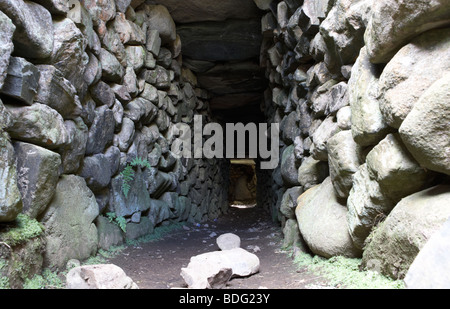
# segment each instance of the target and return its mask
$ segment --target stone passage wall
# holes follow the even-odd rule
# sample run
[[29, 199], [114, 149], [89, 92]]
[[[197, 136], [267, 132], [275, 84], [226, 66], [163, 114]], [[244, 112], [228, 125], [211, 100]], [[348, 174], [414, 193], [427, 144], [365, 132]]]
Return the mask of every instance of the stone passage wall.
[[[193, 115], [203, 115], [203, 124], [211, 121], [207, 92], [198, 88], [195, 75], [182, 65], [181, 44], [172, 18], [164, 6], [148, 5], [136, 0], [68, 1], [75, 6], [70, 10], [65, 0], [32, 1], [22, 0], [0, 0], [0, 184], [0, 223], [13, 222], [20, 212], [37, 219], [45, 228], [44, 265], [63, 267], [69, 258], [85, 259], [97, 251], [151, 233], [155, 226], [171, 221], [199, 222], [208, 218], [214, 218], [227, 209], [227, 162], [213, 159], [179, 159], [170, 150], [175, 137], [174, 124], [182, 122], [193, 126]], [[139, 158], [140, 164], [132, 166], [129, 192], [125, 197], [123, 170]]]
[[254, 0], [266, 13], [261, 21], [264, 37], [263, 63], [270, 86], [265, 95], [265, 108], [270, 122], [280, 122], [281, 134], [281, 162], [262, 192], [270, 186], [272, 199], [265, 197], [266, 205], [285, 228], [286, 244], [297, 242], [300, 235], [312, 253], [327, 257], [342, 255], [352, 257], [363, 257], [363, 266], [372, 267], [394, 278], [403, 277], [409, 266], [430, 235], [438, 229], [450, 214], [449, 186], [444, 184], [450, 173], [450, 8], [447, 1], [350, 0], [296, 0], [272, 1]]

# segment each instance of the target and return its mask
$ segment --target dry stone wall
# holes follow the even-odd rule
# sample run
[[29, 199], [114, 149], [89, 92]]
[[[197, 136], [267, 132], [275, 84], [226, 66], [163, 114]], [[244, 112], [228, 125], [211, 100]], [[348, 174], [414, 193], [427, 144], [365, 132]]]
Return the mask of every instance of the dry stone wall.
[[[280, 123], [280, 165], [259, 184], [265, 196], [259, 199], [284, 228], [286, 245], [303, 240], [312, 253], [326, 257], [340, 255], [363, 258], [363, 266], [375, 269], [394, 278], [402, 278], [419, 251], [433, 232], [437, 231], [449, 215], [450, 200], [445, 200], [450, 163], [450, 112], [449, 103], [450, 8], [447, 1], [350, 0], [306, 0], [264, 1], [255, 1], [266, 13], [261, 20], [264, 38], [261, 62], [265, 68], [270, 85], [265, 94], [264, 108], [269, 121]], [[293, 238], [292, 229], [300, 235]], [[425, 204], [436, 208], [423, 209]], [[426, 192], [434, 192], [432, 197]]]
[[[176, 136], [175, 124], [182, 123], [193, 127], [194, 116], [201, 115], [205, 124], [211, 121], [207, 91], [198, 88], [195, 75], [182, 64], [181, 45], [174, 22], [167, 9], [160, 5], [148, 5], [140, 1], [113, 0], [99, 1], [54, 1], [0, 0], [0, 133], [0, 183], [0, 223], [11, 223], [21, 212], [36, 219], [45, 227], [45, 265], [63, 268], [69, 259], [86, 259], [100, 248], [105, 249], [151, 233], [155, 226], [168, 222], [181, 221], [199, 222], [219, 216], [228, 208], [227, 162], [217, 159], [178, 158], [170, 149]], [[125, 180], [123, 171], [134, 162], [142, 162], [132, 167], [131, 178]], [[130, 186], [128, 194], [124, 194], [125, 181]]]
[[[203, 124], [214, 121], [209, 108], [209, 94], [198, 86], [196, 75], [183, 64], [181, 39], [169, 10], [155, 1], [133, 0], [0, 0], [0, 223], [5, 227], [24, 214], [38, 221], [46, 230], [31, 250], [44, 259], [32, 265], [62, 268], [70, 258], [84, 259], [98, 251], [150, 233], [158, 225], [176, 221], [197, 222], [218, 216], [227, 210], [229, 165], [225, 160], [177, 158], [171, 151], [177, 123], [193, 126], [194, 115], [203, 115]], [[285, 234], [285, 245], [298, 244], [321, 256], [362, 257], [363, 267], [372, 268], [394, 278], [402, 278], [425, 243], [442, 226], [449, 216], [450, 134], [450, 7], [447, 0], [273, 0], [255, 0], [257, 7], [264, 12], [261, 22], [262, 38], [260, 61], [269, 84], [261, 105], [268, 122], [280, 124], [280, 165], [272, 171], [256, 168], [258, 204], [271, 213], [274, 220], [279, 221]], [[222, 21], [242, 12], [234, 9], [218, 14], [221, 3], [203, 1], [211, 20]], [[192, 19], [192, 7], [178, 11], [177, 19]], [[0, 242], [0, 258], [9, 257], [13, 248]], [[25, 276], [20, 274], [10, 281], [19, 288]], [[1, 273], [12, 273], [10, 264], [2, 263]], [[167, 0], [171, 7], [184, 5]], [[246, 46], [260, 46], [247, 40]], [[193, 45], [188, 52], [200, 52]]]

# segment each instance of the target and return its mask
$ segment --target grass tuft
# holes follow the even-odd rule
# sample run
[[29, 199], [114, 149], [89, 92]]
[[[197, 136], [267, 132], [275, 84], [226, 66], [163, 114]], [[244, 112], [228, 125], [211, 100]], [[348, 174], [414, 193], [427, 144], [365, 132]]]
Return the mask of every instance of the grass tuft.
[[0, 238], [2, 243], [10, 247], [13, 247], [24, 243], [28, 240], [40, 236], [44, 231], [44, 227], [36, 219], [32, 219], [28, 216], [24, 214], [19, 214], [14, 222], [5, 226], [5, 227], [0, 230]]
[[312, 256], [307, 253], [301, 252], [295, 255], [294, 262], [300, 268], [306, 268], [316, 274], [321, 276], [329, 282], [329, 284], [335, 287], [351, 289], [401, 289], [405, 288], [403, 280], [395, 280], [386, 277], [376, 272], [368, 270], [360, 270], [361, 259], [353, 258], [348, 258], [341, 256], [337, 256], [327, 259], [317, 256]]

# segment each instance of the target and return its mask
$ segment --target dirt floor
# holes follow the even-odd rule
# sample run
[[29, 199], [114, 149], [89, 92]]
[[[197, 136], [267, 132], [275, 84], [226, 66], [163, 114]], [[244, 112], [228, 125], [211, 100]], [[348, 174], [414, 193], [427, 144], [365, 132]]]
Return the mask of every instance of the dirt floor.
[[187, 266], [191, 257], [202, 253], [219, 250], [215, 239], [223, 233], [233, 233], [241, 237], [241, 247], [256, 254], [260, 260], [260, 269], [259, 273], [243, 278], [235, 278], [229, 281], [226, 288], [235, 289], [256, 289], [260, 288], [277, 289], [298, 289], [327, 287], [326, 282], [321, 278], [305, 270], [299, 270], [288, 255], [280, 250], [282, 241], [281, 228], [272, 222], [269, 216], [263, 211], [257, 207], [243, 209], [230, 207], [229, 213], [216, 220], [203, 223], [199, 226], [187, 222], [182, 228], [169, 233], [159, 240], [127, 247], [117, 256], [109, 261], [119, 266], [136, 282], [140, 289], [165, 289], [186, 287], [184, 281], [180, 275], [181, 268]]

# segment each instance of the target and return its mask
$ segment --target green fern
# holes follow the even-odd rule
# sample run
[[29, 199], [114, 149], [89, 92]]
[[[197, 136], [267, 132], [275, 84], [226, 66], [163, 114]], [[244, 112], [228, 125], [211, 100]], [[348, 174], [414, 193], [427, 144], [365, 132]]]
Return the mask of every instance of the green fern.
[[142, 168], [146, 168], [144, 167], [151, 168], [150, 163], [149, 164], [148, 160], [137, 157], [138, 158], [133, 159], [130, 165], [134, 167], [135, 166], [140, 166]]
[[148, 160], [137, 157], [131, 161], [120, 174], [122, 175], [123, 179], [122, 190], [126, 198], [128, 197], [128, 193], [131, 188], [130, 182], [134, 179], [134, 173], [133, 167], [140, 166], [138, 167], [145, 168], [151, 168], [150, 164]]
[[128, 194], [131, 187], [130, 183], [134, 178], [134, 171], [131, 165], [127, 165], [124, 170], [119, 174], [121, 174], [123, 178], [122, 191], [126, 198], [128, 197]]
[[125, 218], [121, 216], [117, 216], [117, 214], [113, 212], [109, 212], [105, 214], [109, 220], [109, 222], [117, 224], [121, 229], [125, 234], [126, 232], [126, 220]]
[[117, 224], [121, 229], [125, 234], [126, 232], [126, 219], [123, 217], [121, 216], [117, 216], [115, 220]]
[[107, 213], [106, 214], [106, 215], [109, 220], [109, 222], [113, 222], [116, 217], [116, 214], [113, 212], [109, 212]]

